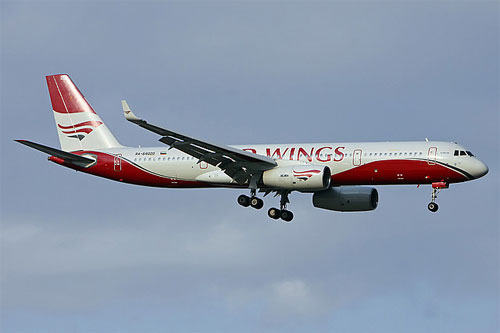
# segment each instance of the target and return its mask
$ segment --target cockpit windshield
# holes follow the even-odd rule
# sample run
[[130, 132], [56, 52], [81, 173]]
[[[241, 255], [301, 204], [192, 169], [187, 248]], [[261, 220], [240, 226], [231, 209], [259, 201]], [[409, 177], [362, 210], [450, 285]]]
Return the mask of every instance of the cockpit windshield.
[[454, 156], [468, 156], [472, 157], [475, 155], [471, 153], [473, 152], [467, 151], [455, 150], [454, 152]]

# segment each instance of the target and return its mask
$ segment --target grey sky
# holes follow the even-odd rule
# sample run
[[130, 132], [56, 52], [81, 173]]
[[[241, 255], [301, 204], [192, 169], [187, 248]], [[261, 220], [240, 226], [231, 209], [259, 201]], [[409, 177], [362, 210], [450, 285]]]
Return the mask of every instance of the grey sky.
[[[173, 331], [184, 332], [256, 331], [423, 332], [497, 332], [499, 328], [499, 2], [385, 2], [273, 3], [53, 2], [3, 2], [1, 6], [1, 130], [2, 146], [1, 183], [1, 330], [6, 332]], [[425, 186], [378, 187], [381, 202], [375, 212], [344, 214], [313, 209], [310, 194], [291, 194], [291, 208], [297, 216], [290, 225], [269, 220], [264, 211], [244, 210], [236, 204], [237, 190], [174, 190], [146, 188], [116, 183], [62, 168], [46, 160], [46, 156], [11, 141], [20, 138], [58, 147], [58, 142], [44, 75], [68, 72], [122, 145], [160, 146], [156, 136], [129, 124], [122, 118], [120, 100], [126, 98], [136, 113], [154, 123], [223, 144], [295, 142], [414, 140], [430, 139], [457, 141], [471, 150], [490, 167], [490, 173], [480, 180], [453, 186], [439, 195], [440, 212], [431, 215], [426, 209], [431, 189]], [[265, 208], [277, 204], [277, 199], [267, 198]]]

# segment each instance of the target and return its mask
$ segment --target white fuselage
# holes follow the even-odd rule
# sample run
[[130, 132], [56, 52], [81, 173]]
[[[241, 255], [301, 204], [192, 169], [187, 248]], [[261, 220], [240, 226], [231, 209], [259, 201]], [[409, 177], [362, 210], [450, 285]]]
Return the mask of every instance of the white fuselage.
[[[325, 165], [330, 168], [333, 181], [336, 175], [376, 162], [413, 161], [424, 161], [429, 165], [438, 164], [449, 167], [466, 175], [466, 179], [479, 177], [487, 172], [487, 167], [479, 160], [472, 156], [464, 155], [465, 149], [456, 143], [426, 141], [422, 142], [381, 142], [296, 144], [242, 145], [237, 145], [232, 147], [273, 158], [277, 161], [278, 165], [298, 165], [302, 164]], [[140, 148], [114, 148], [101, 151], [116, 156], [144, 170], [159, 176], [180, 180], [206, 182], [214, 184], [230, 184], [235, 182], [217, 167], [210, 165], [180, 151], [166, 147], [142, 147]], [[405, 183], [405, 174], [412, 170], [400, 170], [396, 175], [396, 179], [400, 178], [398, 183]], [[460, 153], [455, 157], [455, 151]], [[416, 183], [426, 183], [422, 180]], [[354, 184], [366, 183], [361, 181]]]

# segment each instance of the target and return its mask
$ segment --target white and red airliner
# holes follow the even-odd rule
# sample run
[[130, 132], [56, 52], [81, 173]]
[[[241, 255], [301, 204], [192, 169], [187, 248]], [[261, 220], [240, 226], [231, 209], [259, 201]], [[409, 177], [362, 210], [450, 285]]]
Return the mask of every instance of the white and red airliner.
[[432, 194], [428, 209], [434, 213], [439, 209], [436, 200], [438, 192], [451, 184], [476, 179], [487, 174], [489, 168], [469, 151], [456, 143], [431, 141], [415, 142], [325, 143], [303, 144], [281, 144], [229, 146], [213, 144], [153, 125], [135, 116], [126, 103], [122, 101], [123, 112], [127, 120], [159, 135], [164, 147], [138, 148], [121, 146], [72, 81], [67, 74], [46, 76], [61, 149], [56, 149], [25, 140], [16, 141], [49, 154], [49, 160], [75, 170], [126, 183], [148, 186], [175, 188], [199, 188], [224, 187], [250, 190], [250, 196], [240, 195], [237, 200], [240, 205], [259, 209], [263, 207], [263, 200], [257, 197], [257, 190], [266, 194], [273, 193], [281, 197], [279, 209], [272, 207], [267, 211], [270, 218], [292, 221], [293, 213], [287, 209], [289, 194], [293, 191], [311, 193], [314, 207], [337, 211], [373, 211], [378, 205], [378, 193], [375, 188], [358, 185], [432, 184]]

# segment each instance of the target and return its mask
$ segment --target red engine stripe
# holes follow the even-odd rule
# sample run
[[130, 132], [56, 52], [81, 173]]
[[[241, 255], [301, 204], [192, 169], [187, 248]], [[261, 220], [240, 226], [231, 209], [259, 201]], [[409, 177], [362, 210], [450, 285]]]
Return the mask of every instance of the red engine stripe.
[[293, 172], [298, 174], [305, 173], [319, 173], [322, 171], [318, 170], [311, 170], [301, 171], [297, 171], [293, 170]]

